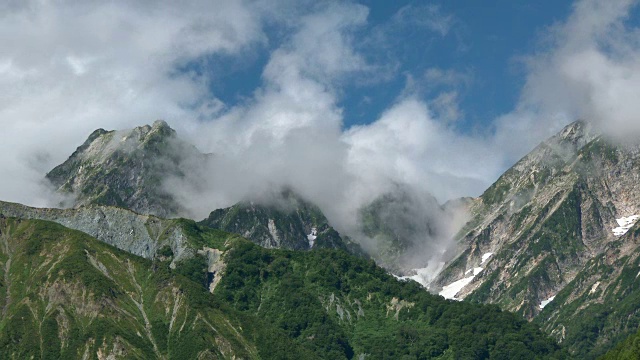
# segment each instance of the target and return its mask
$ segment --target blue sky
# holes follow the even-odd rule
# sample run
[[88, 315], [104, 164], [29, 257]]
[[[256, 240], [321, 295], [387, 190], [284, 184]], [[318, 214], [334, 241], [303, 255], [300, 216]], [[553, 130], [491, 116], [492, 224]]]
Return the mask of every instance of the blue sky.
[[441, 202], [461, 196], [478, 196], [506, 170], [538, 144], [575, 119], [587, 119], [608, 135], [640, 134], [640, 104], [637, 100], [640, 83], [640, 57], [639, 0], [511, 1], [439, 1], [190, 0], [186, 1], [115, 0], [87, 2], [26, 0], [0, 3], [0, 122], [0, 169], [0, 199], [45, 206], [55, 198], [41, 179], [47, 171], [64, 161], [96, 128], [126, 129], [163, 119], [204, 152], [217, 153], [224, 162], [214, 169], [193, 171], [212, 181], [201, 193], [180, 187], [180, 196], [203, 213], [275, 187], [288, 186], [322, 206], [331, 217], [345, 219], [354, 209], [400, 184], [423, 196], [433, 195]]
[[[421, 87], [420, 96], [427, 100], [442, 91], [456, 90], [462, 114], [457, 125], [459, 131], [485, 131], [495, 118], [512, 110], [515, 105], [524, 82], [525, 72], [521, 57], [533, 54], [540, 46], [547, 28], [566, 19], [571, 9], [572, 1], [506, 1], [480, 2], [471, 0], [430, 2], [418, 1], [380, 1], [371, 0], [357, 2], [368, 7], [367, 24], [357, 31], [356, 39], [366, 42], [359, 50], [372, 61], [395, 67], [388, 78], [371, 83], [357, 82], [342, 84], [340, 104], [344, 111], [344, 126], [371, 123], [403, 93], [409, 77]], [[251, 97], [253, 91], [261, 85], [261, 74], [269, 59], [269, 53], [283, 41], [284, 35], [276, 28], [268, 32], [269, 44], [252, 49], [242, 60], [223, 55], [213, 57], [204, 65], [212, 75], [211, 91], [227, 104], [232, 105]], [[430, 85], [424, 74], [430, 69], [456, 72], [465, 78], [453, 85]], [[447, 18], [443, 31], [439, 33], [431, 27], [417, 24], [426, 9], [433, 9], [432, 15]], [[405, 19], [407, 23], [399, 24], [393, 19], [404, 11], [416, 15]], [[385, 32], [385, 45], [371, 39], [372, 33]]]

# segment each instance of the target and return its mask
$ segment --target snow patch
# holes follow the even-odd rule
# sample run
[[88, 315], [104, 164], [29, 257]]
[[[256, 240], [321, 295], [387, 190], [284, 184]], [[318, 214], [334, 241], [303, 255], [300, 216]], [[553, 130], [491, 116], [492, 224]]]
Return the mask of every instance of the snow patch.
[[456, 295], [467, 285], [473, 280], [475, 276], [471, 276], [459, 280], [452, 283], [443, 287], [442, 291], [439, 292], [439, 294], [445, 298], [459, 301], [463, 299], [456, 298]]
[[600, 284], [599, 280], [598, 282], [595, 283], [592, 287], [589, 293], [590, 295], [595, 293], [597, 289]]
[[481, 264], [483, 264], [494, 254], [491, 252], [489, 252], [482, 255], [482, 260]]
[[269, 219], [268, 222], [268, 228], [269, 232], [273, 239], [277, 242], [279, 242], [279, 236], [277, 232], [277, 228], [273, 219]]
[[541, 310], [543, 309], [551, 302], [555, 299], [555, 295], [545, 300], [543, 300], [539, 306]]
[[479, 274], [485, 269], [480, 267], [476, 267], [465, 272], [465, 275], [473, 274], [472, 275], [459, 280], [452, 283], [443, 287], [444, 288], [438, 293], [446, 299], [450, 299], [458, 301], [463, 300], [456, 297], [457, 294], [467, 285]]
[[307, 235], [307, 237], [309, 244], [309, 248], [313, 248], [315, 241], [317, 237], [317, 227], [316, 229], [315, 227], [311, 229], [311, 233]]
[[640, 215], [634, 215], [627, 217], [623, 217], [615, 220], [619, 226], [614, 228], [613, 229], [613, 234], [616, 236], [621, 236], [627, 233], [632, 226], [640, 219]]

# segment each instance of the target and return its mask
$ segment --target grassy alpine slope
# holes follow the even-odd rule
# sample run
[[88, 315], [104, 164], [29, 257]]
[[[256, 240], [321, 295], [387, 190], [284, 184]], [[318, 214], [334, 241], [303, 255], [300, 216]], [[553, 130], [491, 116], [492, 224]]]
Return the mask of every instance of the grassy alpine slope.
[[0, 359], [42, 358], [46, 359], [105, 358], [111, 354], [116, 358], [173, 358], [177, 359], [200, 358], [208, 359], [227, 358], [258, 358], [257, 351], [239, 332], [239, 325], [233, 314], [201, 290], [202, 286], [193, 282], [178, 272], [171, 273], [159, 264], [131, 255], [100, 242], [83, 233], [47, 221], [1, 218], [0, 224], [0, 306], [2, 313], [0, 320]]
[[398, 282], [370, 261], [354, 257], [340, 250], [318, 250], [310, 252], [263, 249], [237, 236], [196, 226], [186, 231], [194, 243], [223, 251], [224, 276], [212, 295], [208, 290], [212, 274], [207, 272], [207, 259], [201, 255], [178, 262], [175, 270], [170, 268], [171, 250], [163, 249], [154, 261], [126, 253], [82, 233], [48, 221], [1, 218], [0, 223], [0, 305], [2, 312], [0, 323], [0, 358], [100, 358], [112, 355], [116, 358], [261, 358], [266, 359], [299, 358], [413, 358], [563, 358], [558, 346], [532, 325], [496, 307], [446, 301], [427, 293], [415, 284]]

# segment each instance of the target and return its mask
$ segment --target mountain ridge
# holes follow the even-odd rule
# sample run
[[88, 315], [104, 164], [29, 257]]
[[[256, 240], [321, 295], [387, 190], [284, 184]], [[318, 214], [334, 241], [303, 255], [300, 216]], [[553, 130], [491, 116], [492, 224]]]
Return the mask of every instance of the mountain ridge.
[[415, 284], [398, 282], [371, 261], [354, 257], [341, 250], [323, 249], [307, 252], [262, 248], [244, 239], [219, 233], [204, 237], [204, 249], [217, 250], [224, 267], [217, 269], [224, 274], [214, 289], [207, 286], [211, 273], [204, 252], [179, 262], [173, 270], [169, 265], [170, 252], [149, 260], [124, 252], [82, 233], [48, 221], [21, 219], [2, 215], [0, 219], [0, 304], [3, 310], [0, 319], [0, 358], [56, 357], [96, 359], [110, 358], [223, 359], [253, 358], [304, 359], [374, 357], [470, 358], [480, 354], [495, 356], [519, 354], [521, 358], [566, 359], [566, 354], [532, 325], [496, 307], [448, 302], [423, 291]]
[[[640, 295], [630, 274], [639, 264], [635, 219], [640, 212], [640, 148], [612, 144], [594, 131], [588, 122], [580, 121], [570, 124], [517, 162], [477, 199], [463, 199], [442, 205], [427, 197], [414, 198], [401, 186], [360, 209], [361, 241], [375, 239], [379, 252], [374, 258], [389, 271], [407, 271], [398, 265], [411, 257], [417, 263], [428, 261], [428, 267], [400, 280], [415, 279], [449, 299], [494, 304], [521, 315], [550, 334], [572, 354], [580, 358], [595, 358], [613, 347], [615, 343], [636, 332], [640, 322], [631, 309], [640, 306]], [[38, 209], [0, 201], [0, 215], [19, 218], [49, 220], [82, 231], [102, 241], [158, 264], [166, 263], [171, 272], [185, 273], [201, 284], [203, 290], [234, 308], [237, 316], [248, 316], [247, 307], [259, 312], [264, 299], [274, 295], [274, 289], [289, 289], [272, 300], [288, 302], [286, 293], [301, 291], [305, 295], [296, 301], [316, 304], [335, 314], [326, 319], [346, 347], [333, 348], [337, 357], [357, 355], [350, 352], [364, 344], [342, 322], [363, 310], [362, 295], [352, 302], [353, 288], [334, 288], [344, 294], [321, 292], [303, 276], [277, 270], [274, 279], [251, 276], [272, 273], [273, 260], [305, 269], [304, 262], [323, 257], [333, 262], [351, 263], [332, 252], [363, 253], [353, 241], [335, 231], [320, 209], [291, 190], [284, 190], [272, 201], [243, 201], [227, 208], [214, 210], [202, 221], [160, 218], [153, 213], [174, 214], [184, 211], [162, 186], [162, 176], [184, 176], [184, 165], [208, 160], [197, 149], [177, 138], [175, 132], [163, 121], [126, 131], [95, 130], [67, 161], [46, 175], [63, 192], [76, 194], [75, 209]], [[446, 245], [452, 228], [443, 214], [465, 208], [473, 215], [457, 236], [457, 248]], [[242, 236], [265, 249], [242, 247], [252, 255], [243, 263], [233, 262], [227, 243], [243, 244]], [[409, 306], [408, 296], [421, 288], [410, 284], [411, 292], [376, 305], [396, 309], [396, 319]], [[290, 334], [281, 340], [299, 342], [301, 352], [328, 354], [286, 327], [278, 328]], [[335, 268], [335, 275], [319, 277], [328, 283], [352, 282]], [[277, 325], [279, 313], [267, 313]], [[307, 335], [316, 337], [317, 323]], [[270, 326], [260, 325], [254, 335]], [[289, 318], [287, 324], [303, 325]], [[422, 328], [420, 323], [411, 323], [414, 329]], [[248, 275], [253, 283], [240, 280]], [[583, 320], [593, 315], [598, 321]], [[306, 275], [317, 271], [308, 267]]]
[[[640, 210], [639, 186], [637, 180], [640, 169], [639, 147], [616, 146], [592, 131], [585, 122], [575, 122], [539, 146], [512, 167], [491, 186], [472, 207], [473, 218], [459, 234], [464, 249], [438, 276], [434, 285], [436, 290], [443, 289], [450, 290], [455, 283], [455, 298], [486, 303], [494, 303], [536, 321], [574, 353], [589, 358], [602, 354], [611, 343], [606, 340], [613, 336], [619, 337], [637, 329], [612, 320], [607, 329], [601, 329], [595, 334], [572, 319], [577, 314], [566, 311], [549, 317], [547, 313], [555, 308], [554, 304], [564, 301], [563, 307], [576, 309], [588, 305], [577, 295], [566, 297], [560, 295], [574, 287], [576, 279], [596, 270], [590, 268], [594, 259], [611, 252], [610, 245], [619, 242], [624, 242], [628, 235], [615, 236], [616, 219], [638, 214]], [[580, 342], [580, 336], [592, 337], [594, 342], [588, 346]], [[611, 312], [618, 313], [613, 304], [620, 302], [611, 298]], [[477, 268], [471, 276], [468, 270]], [[544, 319], [536, 319], [539, 314], [544, 315]]]

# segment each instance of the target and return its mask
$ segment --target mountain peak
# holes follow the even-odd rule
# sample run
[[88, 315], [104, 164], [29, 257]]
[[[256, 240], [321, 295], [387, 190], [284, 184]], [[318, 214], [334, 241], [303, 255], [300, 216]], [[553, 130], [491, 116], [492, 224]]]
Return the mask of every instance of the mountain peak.
[[583, 120], [577, 120], [563, 128], [558, 134], [555, 138], [560, 138], [563, 142], [567, 142], [572, 144], [578, 149], [582, 148], [585, 145], [596, 138], [598, 135], [594, 129], [590, 122]]
[[155, 121], [154, 122], [152, 125], [153, 128], [167, 128], [171, 129], [167, 122], [161, 119], [159, 119]]
[[[505, 173], [481, 196], [481, 200], [472, 207], [473, 216], [457, 239], [462, 245], [457, 256], [447, 264], [434, 283], [444, 290], [440, 293], [458, 299], [498, 304], [503, 309], [516, 312], [541, 324], [579, 358], [593, 358], [603, 349], [589, 347], [593, 344], [603, 344], [615, 334], [626, 333], [637, 328], [627, 329], [626, 323], [640, 319], [637, 314], [630, 315], [624, 309], [637, 308], [638, 291], [634, 284], [638, 277], [638, 244], [636, 234], [640, 234], [640, 225], [634, 223], [640, 214], [640, 183], [636, 180], [640, 169], [640, 153], [635, 147], [628, 148], [599, 135], [588, 121], [576, 121], [540, 145]], [[593, 334], [582, 320], [598, 318], [602, 326]]]
[[[168, 123], [163, 120], [156, 120], [149, 129], [147, 133], [148, 136], [172, 137], [177, 135], [176, 131], [169, 126]], [[147, 124], [146, 127], [150, 127]]]
[[176, 133], [164, 120], [157, 120], [151, 125], [144, 125], [132, 129], [108, 131], [101, 129], [94, 131], [82, 145], [62, 164], [56, 167], [45, 176], [62, 193], [70, 194], [75, 197], [74, 206], [94, 204], [119, 206], [129, 208], [137, 212], [167, 217], [176, 215], [181, 212], [181, 208], [160, 184], [168, 176], [184, 177], [181, 164], [188, 159], [200, 160], [203, 155], [194, 147], [178, 138]]
[[347, 239], [343, 239], [339, 233], [329, 225], [328, 221], [320, 209], [316, 206], [304, 199], [291, 188], [284, 188], [255, 201], [243, 201], [228, 208], [218, 209], [210, 213], [209, 217], [200, 222], [201, 225], [226, 231], [240, 234], [263, 247], [270, 248], [284, 248], [298, 250], [310, 250], [314, 248], [332, 248], [351, 249], [356, 254], [362, 253], [358, 248]]
[[145, 125], [137, 127], [131, 130], [126, 130], [118, 131], [116, 135], [121, 137], [120, 141], [129, 142], [130, 145], [141, 147], [145, 147], [151, 145], [155, 145], [160, 142], [164, 142], [177, 137], [177, 133], [163, 120], [157, 120], [151, 125]]

